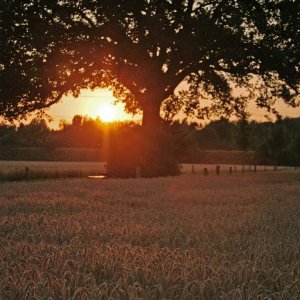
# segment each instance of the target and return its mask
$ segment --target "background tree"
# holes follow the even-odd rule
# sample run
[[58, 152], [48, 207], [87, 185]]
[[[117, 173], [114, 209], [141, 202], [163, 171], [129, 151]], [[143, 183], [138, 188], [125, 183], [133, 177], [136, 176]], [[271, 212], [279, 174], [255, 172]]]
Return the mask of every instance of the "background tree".
[[[156, 133], [161, 124], [160, 111], [162, 106], [168, 113], [183, 109], [186, 114], [201, 117], [215, 115], [242, 114], [251, 98], [260, 106], [272, 110], [276, 99], [281, 98], [291, 105], [296, 106], [299, 99], [299, 50], [298, 43], [300, 39], [299, 20], [300, 16], [299, 1], [286, 0], [282, 1], [234, 0], [184, 0], [180, 1], [154, 0], [104, 0], [100, 1], [42, 0], [1, 0], [0, 13], [0, 109], [2, 117], [11, 118], [39, 109], [43, 109], [59, 101], [64, 94], [69, 93], [78, 96], [81, 89], [109, 86], [119, 100], [126, 104], [126, 109], [131, 112], [143, 110], [143, 127], [150, 142], [140, 148], [148, 149], [145, 156], [153, 156], [162, 145]], [[185, 89], [176, 93], [182, 82], [186, 82]], [[244, 92], [236, 96], [237, 88]]]
[[293, 141], [291, 149], [291, 152], [293, 160], [292, 162], [296, 167], [300, 167], [300, 135], [298, 132], [298, 135], [296, 135], [294, 140]]
[[24, 141], [20, 141], [21, 144], [33, 147], [40, 147], [44, 145], [50, 133], [50, 130], [45, 121], [46, 120], [35, 118], [27, 125], [21, 124], [18, 129], [18, 134], [20, 138]]
[[[169, 161], [167, 169], [175, 166], [174, 159], [183, 163], [213, 163], [217, 161], [230, 164], [237, 163], [253, 163], [253, 158], [259, 164], [273, 164], [277, 161], [278, 165], [300, 166], [300, 118], [287, 118], [281, 120], [280, 131], [278, 127], [278, 122], [260, 122], [252, 121], [247, 123], [246, 146], [243, 151], [236, 151], [241, 149], [241, 137], [243, 137], [241, 127], [241, 121], [228, 121], [224, 119], [215, 120], [204, 126], [193, 123], [189, 123], [185, 120], [170, 123], [165, 121], [163, 125], [165, 133], [165, 160]], [[125, 158], [118, 164], [123, 163], [123, 168], [133, 176], [135, 171], [131, 164], [136, 163], [136, 156], [140, 155], [138, 146], [145, 137], [141, 136], [141, 125], [134, 122], [126, 122], [104, 123], [97, 119], [81, 116], [75, 116], [71, 123], [63, 122], [63, 126], [56, 130], [39, 130], [39, 127], [30, 123], [26, 125], [22, 124], [18, 127], [12, 125], [0, 124], [0, 156], [2, 160], [11, 159], [25, 160], [30, 159], [65, 160], [104, 161], [114, 153]], [[117, 140], [121, 149], [110, 147]], [[131, 153], [133, 160], [128, 159], [127, 151]], [[132, 155], [135, 148], [138, 155]], [[43, 121], [40, 127], [45, 128]], [[68, 156], [72, 151], [74, 155]], [[277, 160], [274, 155], [278, 153]], [[132, 140], [136, 138], [136, 144]], [[248, 155], [244, 151], [248, 149]]]
[[245, 116], [244, 114], [237, 124], [238, 130], [237, 134], [237, 138], [236, 138], [239, 149], [243, 151], [243, 171], [246, 160], [247, 154], [247, 152], [249, 149], [249, 143], [250, 145], [249, 136], [249, 125], [246, 114]]
[[[270, 128], [268, 137], [266, 139], [263, 143], [264, 146], [267, 150], [267, 154], [270, 161], [274, 166], [274, 168], [277, 168], [277, 164], [278, 166], [280, 160], [283, 161], [282, 156], [285, 156], [287, 153], [287, 135], [288, 137], [287, 130], [285, 126], [285, 125], [281, 119], [280, 119], [276, 121], [274, 125]], [[284, 161], [287, 162], [287, 160]]]
[[17, 143], [16, 136], [16, 126], [12, 124], [8, 125], [9, 124], [0, 123], [0, 145], [13, 145]]
[[238, 121], [237, 125], [238, 129], [237, 138], [236, 138], [238, 146], [239, 146], [240, 150], [245, 151], [246, 151], [249, 149], [250, 141], [249, 123], [246, 117], [244, 116]]
[[199, 136], [200, 147], [204, 149], [210, 148], [217, 149], [224, 149], [230, 150], [235, 147], [234, 143], [235, 135], [235, 125], [225, 118], [222, 117], [218, 120], [211, 121], [207, 126], [206, 125], [200, 133]]

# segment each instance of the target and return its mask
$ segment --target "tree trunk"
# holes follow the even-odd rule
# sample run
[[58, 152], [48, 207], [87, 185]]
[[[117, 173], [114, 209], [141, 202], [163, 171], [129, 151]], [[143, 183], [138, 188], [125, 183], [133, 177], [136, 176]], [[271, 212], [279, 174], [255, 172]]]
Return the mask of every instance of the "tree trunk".
[[137, 167], [140, 171], [140, 177], [152, 177], [173, 175], [177, 175], [181, 172], [177, 163], [176, 151], [174, 151], [174, 138], [163, 125], [162, 120], [160, 117], [160, 102], [148, 101], [149, 104], [143, 106], [143, 111], [142, 128], [136, 129], [126, 132], [115, 140], [112, 145], [110, 159], [108, 163], [108, 173], [110, 176], [123, 177], [135, 177]]
[[150, 132], [156, 128], [158, 128], [161, 126], [161, 122], [160, 111], [161, 102], [150, 102], [150, 103], [144, 106], [143, 109], [142, 127], [148, 131], [149, 130]]
[[141, 169], [142, 176], [148, 177], [178, 175], [180, 172], [174, 147], [174, 138], [163, 125], [160, 115], [160, 110], [161, 102], [149, 102], [150, 105], [145, 105], [143, 108], [142, 131], [142, 138], [143, 142], [141, 146], [142, 150], [143, 163]]

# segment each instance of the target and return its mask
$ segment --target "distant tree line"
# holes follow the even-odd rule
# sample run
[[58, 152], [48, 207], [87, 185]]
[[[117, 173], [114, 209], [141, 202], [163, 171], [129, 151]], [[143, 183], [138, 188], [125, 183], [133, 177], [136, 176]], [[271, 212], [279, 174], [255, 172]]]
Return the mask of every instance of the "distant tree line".
[[223, 118], [222, 119], [210, 122], [209, 124], [200, 130], [198, 137], [199, 147], [203, 149], [228, 150], [254, 151], [258, 161], [269, 164], [292, 165], [300, 165], [300, 118], [293, 118], [279, 119], [275, 122], [259, 122], [253, 121], [249, 122], [243, 119], [236, 122], [231, 122]]
[[[195, 123], [189, 123], [185, 120], [180, 122], [167, 122], [163, 125], [173, 138], [167, 142], [166, 146], [170, 147], [177, 157], [189, 157], [191, 161], [197, 155], [201, 155], [201, 150], [238, 150], [255, 153], [257, 159], [260, 163], [300, 166], [300, 118], [293, 118], [279, 119], [275, 122], [257, 122], [244, 119], [237, 121], [230, 121], [222, 117], [221, 119], [212, 121], [203, 127]], [[116, 155], [126, 155], [126, 151], [131, 145], [127, 144], [128, 136], [132, 137], [136, 136], [136, 143], [139, 143], [137, 132], [141, 129], [140, 124], [133, 122], [124, 122], [104, 123], [99, 120], [84, 116], [76, 115], [71, 122], [61, 121], [59, 129], [50, 129], [45, 120], [36, 118], [28, 124], [12, 125], [0, 124], [0, 147], [34, 147], [43, 148], [47, 151], [51, 151], [57, 148], [100, 148], [105, 152], [111, 152], [110, 143], [113, 139], [120, 140], [120, 145], [124, 145]]]

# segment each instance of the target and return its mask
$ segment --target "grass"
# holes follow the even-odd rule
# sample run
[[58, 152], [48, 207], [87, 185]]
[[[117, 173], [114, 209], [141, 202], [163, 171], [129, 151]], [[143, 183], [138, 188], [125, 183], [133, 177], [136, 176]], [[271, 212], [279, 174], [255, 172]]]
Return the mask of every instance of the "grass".
[[[27, 161], [0, 161], [0, 181], [14, 181], [28, 179], [32, 180], [35, 179], [65, 178], [71, 178], [86, 177], [90, 175], [97, 175], [102, 174], [106, 172], [105, 163], [97, 162], [53, 162]], [[28, 173], [26, 172], [26, 168], [28, 168]]]
[[110, 179], [102, 181], [82, 179], [22, 182], [7, 182], [0, 185], [0, 299], [197, 299], [299, 299], [300, 289], [300, 173], [296, 171], [249, 173], [242, 176], [209, 176], [185, 175], [178, 177], [147, 179]]
[[[42, 179], [76, 178], [78, 178], [105, 174], [106, 172], [105, 162], [59, 162], [37, 161], [0, 161], [0, 181], [15, 181], [29, 179], [29, 180]], [[210, 175], [215, 174], [216, 166], [215, 164], [181, 164], [181, 170], [183, 174], [203, 174], [203, 169], [207, 168]], [[235, 169], [234, 165], [220, 164], [221, 173], [225, 174], [229, 174], [229, 169], [231, 166], [234, 173]], [[257, 171], [272, 170], [273, 166], [257, 166]], [[254, 172], [254, 166], [252, 165], [250, 170], [248, 165], [244, 167], [245, 172]], [[236, 165], [236, 171], [241, 174], [242, 167], [241, 165]], [[279, 169], [287, 169], [287, 167], [279, 167]], [[28, 169], [28, 172], [25, 170]]]

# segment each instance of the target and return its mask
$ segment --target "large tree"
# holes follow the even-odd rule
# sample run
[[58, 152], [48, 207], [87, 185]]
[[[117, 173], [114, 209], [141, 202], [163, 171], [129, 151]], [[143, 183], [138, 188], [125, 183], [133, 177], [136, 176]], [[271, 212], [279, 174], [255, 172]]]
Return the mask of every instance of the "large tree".
[[260, 106], [271, 110], [276, 100], [281, 99], [295, 107], [299, 98], [299, 80], [300, 2], [291, 0], [181, 0], [97, 0], [1, 0], [0, 16], [0, 113], [7, 118], [14, 118], [32, 111], [45, 108], [57, 102], [67, 93], [79, 94], [81, 89], [110, 86], [119, 100], [124, 102], [128, 111], [134, 112], [140, 108], [143, 112], [143, 126], [153, 133], [160, 124], [160, 111], [163, 106], [166, 117], [172, 116], [182, 108], [187, 115], [202, 117], [212, 114], [244, 114], [246, 104], [252, 99]]

